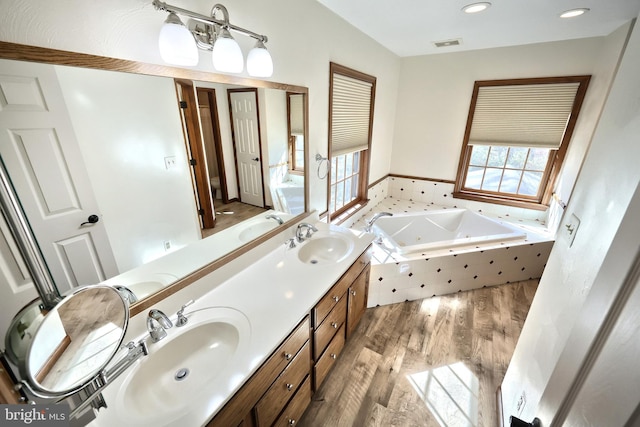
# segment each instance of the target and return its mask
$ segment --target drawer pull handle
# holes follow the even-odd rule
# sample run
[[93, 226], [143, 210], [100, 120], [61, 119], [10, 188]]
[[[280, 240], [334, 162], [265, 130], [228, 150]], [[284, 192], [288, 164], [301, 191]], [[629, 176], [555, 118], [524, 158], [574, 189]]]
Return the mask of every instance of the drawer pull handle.
[[294, 426], [296, 422], [294, 419], [289, 419], [288, 421], [288, 425], [290, 426]]
[[338, 327], [338, 324], [335, 322], [331, 322], [331, 326], [335, 329], [339, 328]]
[[331, 298], [336, 302], [338, 302], [340, 298], [339, 296], [335, 296]]
[[330, 357], [335, 360], [337, 357], [337, 355], [333, 353], [332, 354], [331, 352]]
[[289, 353], [286, 353], [285, 351], [284, 356], [285, 360], [287, 360], [287, 361], [292, 359], [293, 355]]
[[287, 383], [286, 386], [287, 390], [290, 391], [293, 389], [293, 384], [291, 384]]

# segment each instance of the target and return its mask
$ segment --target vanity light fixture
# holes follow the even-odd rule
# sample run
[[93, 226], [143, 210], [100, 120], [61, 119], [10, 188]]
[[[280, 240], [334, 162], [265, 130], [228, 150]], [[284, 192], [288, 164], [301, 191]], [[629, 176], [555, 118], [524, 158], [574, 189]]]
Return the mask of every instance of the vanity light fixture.
[[[271, 56], [266, 48], [267, 36], [259, 34], [237, 26], [230, 23], [227, 9], [222, 4], [215, 4], [212, 9], [210, 17], [177, 7], [158, 0], [153, 0], [152, 4], [158, 10], [170, 13], [160, 32], [159, 47], [162, 59], [166, 62], [174, 65], [189, 66], [198, 65], [198, 49], [211, 51], [213, 65], [216, 71], [228, 73], [241, 73], [244, 68], [244, 57], [240, 47], [231, 34], [231, 30], [256, 39], [256, 44], [247, 57], [247, 72], [254, 77], [270, 77], [273, 72], [273, 62]], [[198, 23], [190, 29], [183, 24], [178, 15], [187, 16]], [[222, 14], [222, 19], [215, 18], [218, 13]]]
[[487, 2], [478, 2], [476, 3], [468, 4], [462, 8], [462, 11], [469, 14], [478, 13], [483, 11], [487, 9], [491, 6], [491, 3]]
[[574, 9], [568, 10], [560, 14], [561, 19], [562, 18], [571, 18], [583, 15], [584, 14], [591, 10], [588, 8], [578, 8]]

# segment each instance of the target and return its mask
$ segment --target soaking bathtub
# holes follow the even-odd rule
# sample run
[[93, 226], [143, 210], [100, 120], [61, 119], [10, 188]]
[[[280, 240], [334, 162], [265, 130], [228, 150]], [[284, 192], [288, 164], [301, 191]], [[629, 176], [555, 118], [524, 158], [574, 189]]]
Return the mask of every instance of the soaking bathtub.
[[398, 253], [403, 254], [484, 243], [499, 242], [526, 239], [526, 233], [517, 227], [502, 223], [465, 209], [441, 209], [437, 210], [379, 218], [374, 224], [373, 229], [377, 235], [388, 241]]

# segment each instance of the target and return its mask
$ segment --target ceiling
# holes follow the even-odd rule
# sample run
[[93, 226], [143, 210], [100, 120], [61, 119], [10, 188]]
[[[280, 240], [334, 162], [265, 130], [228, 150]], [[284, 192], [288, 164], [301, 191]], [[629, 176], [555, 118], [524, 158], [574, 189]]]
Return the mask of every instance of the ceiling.
[[[316, 0], [385, 47], [401, 57], [519, 45], [607, 35], [628, 21], [638, 16], [640, 9], [640, 0], [539, 0], [535, 1], [515, 0], [401, 0], [386, 1], [379, 0]], [[489, 1], [493, 5], [482, 13], [468, 14], [461, 11], [462, 7], [476, 1]], [[559, 17], [561, 12], [579, 7], [591, 9], [588, 13], [575, 18], [563, 19]], [[461, 39], [461, 45], [437, 48], [433, 43], [452, 39]]]

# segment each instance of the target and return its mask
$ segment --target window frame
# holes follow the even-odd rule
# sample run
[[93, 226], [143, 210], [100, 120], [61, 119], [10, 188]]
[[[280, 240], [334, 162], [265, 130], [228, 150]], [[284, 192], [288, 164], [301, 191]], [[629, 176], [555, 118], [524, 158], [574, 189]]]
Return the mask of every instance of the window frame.
[[327, 185], [327, 209], [330, 221], [337, 219], [343, 219], [343, 214], [368, 201], [368, 187], [370, 163], [370, 158], [374, 113], [376, 86], [376, 77], [352, 69], [330, 61], [329, 86], [329, 106], [328, 129], [328, 156], [330, 164], [333, 164], [334, 158], [332, 154], [332, 120], [333, 98], [333, 78], [334, 74], [338, 74], [371, 83], [371, 95], [369, 115], [369, 123], [367, 141], [367, 148], [360, 151], [357, 193], [356, 197], [351, 201], [334, 212], [330, 212], [331, 206], [331, 190], [332, 184], [331, 173], [328, 174]]
[[[457, 198], [539, 210], [546, 210], [551, 200], [553, 191], [569, 146], [591, 77], [590, 75], [515, 79], [475, 81], [464, 136], [454, 188], [453, 196]], [[479, 88], [490, 86], [530, 85], [539, 84], [557, 84], [560, 83], [579, 83], [572, 108], [559, 149], [551, 149], [536, 197], [496, 191], [482, 190], [464, 187], [469, 169], [473, 146], [469, 142]], [[512, 148], [515, 147], [503, 144], [503, 146]]]
[[[305, 98], [306, 98], [305, 94], [296, 92], [286, 92], [287, 122], [288, 144], [287, 148], [288, 152], [289, 172], [294, 175], [304, 175], [304, 151], [305, 141], [303, 141], [303, 164], [299, 165], [296, 160], [296, 152], [301, 150], [296, 150], [296, 135], [292, 134], [291, 119], [291, 96], [299, 95], [303, 96], [303, 106], [306, 101]], [[306, 117], [303, 117], [303, 126], [306, 126]], [[304, 131], [302, 136], [304, 139]]]

